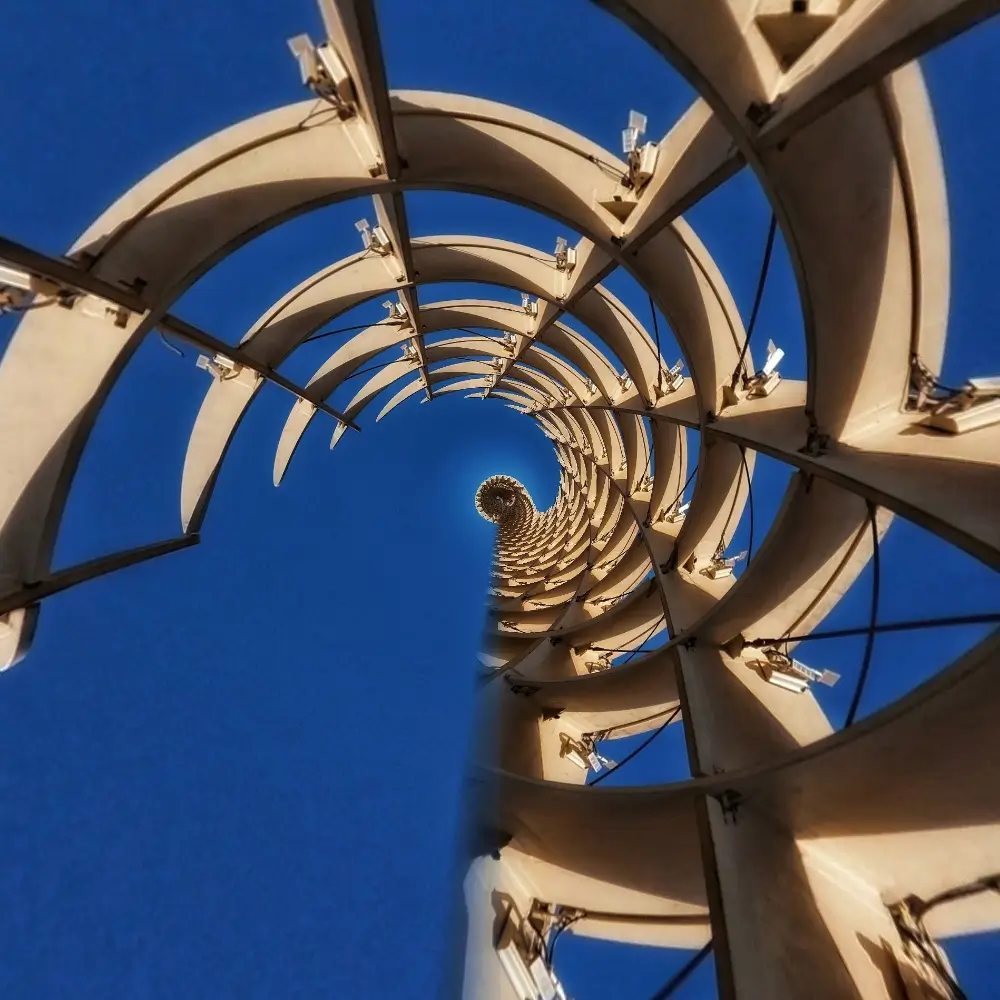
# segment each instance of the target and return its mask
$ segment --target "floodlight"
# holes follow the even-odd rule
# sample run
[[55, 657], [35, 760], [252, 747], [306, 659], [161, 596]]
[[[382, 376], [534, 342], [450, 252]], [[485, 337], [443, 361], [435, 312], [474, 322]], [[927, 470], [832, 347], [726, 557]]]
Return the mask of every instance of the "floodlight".
[[366, 218], [363, 218], [354, 223], [355, 228], [361, 236], [364, 246], [366, 250], [370, 248], [372, 243], [371, 226]]
[[777, 348], [773, 341], [769, 341], [767, 347], [767, 359], [762, 371], [763, 375], [768, 376], [773, 373], [784, 356], [784, 349]]
[[303, 84], [309, 86], [315, 83], [319, 74], [319, 68], [314, 45], [309, 34], [301, 34], [287, 40], [287, 45], [298, 63]]
[[518, 1000], [538, 1000], [538, 993], [537, 986], [526, 965], [514, 940], [512, 923], [508, 923], [496, 949], [499, 960]]
[[932, 409], [925, 423], [935, 428], [955, 435], [1000, 423], [1000, 376], [969, 378], [964, 389], [941, 400], [934, 400]]
[[767, 681], [801, 694], [808, 687], [809, 683], [819, 683], [832, 688], [840, 680], [840, 675], [833, 671], [813, 669], [774, 648], [761, 650], [767, 661], [756, 660], [751, 663]]
[[733, 570], [736, 564], [747, 556], [747, 552], [743, 551], [735, 556], [724, 559], [717, 555], [702, 572], [711, 579], [721, 579], [733, 576]]
[[196, 360], [196, 368], [207, 371], [220, 380], [224, 380], [239, 374], [242, 369], [240, 364], [221, 354], [211, 358], [200, 354]]
[[14, 288], [23, 291], [32, 291], [32, 277], [28, 274], [4, 264], [0, 263], [0, 287]]
[[332, 102], [339, 108], [354, 100], [353, 84], [345, 64], [331, 44], [327, 41], [316, 46], [308, 34], [300, 34], [286, 41], [299, 66], [302, 82], [313, 89], [316, 93]]
[[560, 236], [556, 241], [554, 254], [557, 270], [567, 272], [572, 271], [576, 264], [577, 253], [576, 248], [569, 246], [568, 242], [565, 238]]
[[666, 373], [666, 388], [668, 392], [675, 392], [680, 389], [686, 380], [682, 372], [684, 367], [684, 363], [683, 359], [679, 359]]
[[1000, 395], [1000, 376], [994, 376], [990, 377], [968, 378], [968, 385], [973, 394], [980, 397]]
[[777, 671], [772, 671], [765, 668], [766, 674], [765, 678], [767, 682], [796, 694], [804, 694], [808, 689], [808, 682], [797, 677]]
[[755, 377], [751, 382], [749, 387], [748, 396], [749, 399], [765, 397], [770, 395], [781, 381], [781, 377], [779, 372], [775, 371], [768, 376]]
[[767, 347], [767, 358], [764, 366], [749, 379], [745, 383], [748, 390], [747, 398], [751, 399], [769, 396], [782, 379], [776, 368], [784, 356], [784, 351], [776, 346], [773, 341], [769, 341]]
[[336, 98], [345, 103], [353, 99], [353, 88], [350, 76], [344, 63], [330, 43], [326, 42], [316, 46], [316, 56], [319, 62]]
[[103, 320], [111, 320], [116, 327], [123, 329], [127, 326], [130, 314], [128, 309], [123, 306], [115, 304], [95, 295], [83, 294], [73, 300], [71, 308], [78, 308], [80, 313], [94, 319]]
[[636, 189], [645, 184], [654, 173], [659, 153], [657, 143], [646, 143], [640, 147], [639, 140], [646, 130], [647, 120], [645, 115], [633, 110], [629, 114], [628, 125], [622, 132], [622, 149], [628, 160], [629, 171], [626, 186]]
[[669, 523], [679, 523], [683, 521], [690, 506], [690, 501], [679, 506], [675, 506], [674, 509], [667, 511], [664, 516]]
[[659, 146], [655, 143], [647, 142], [637, 152], [631, 175], [632, 182], [634, 187], [641, 187], [652, 177], [655, 171], [659, 155]]
[[828, 670], [817, 670], [809, 667], [796, 660], [790, 660], [788, 669], [806, 680], [822, 684], [829, 687], [835, 686], [841, 676], [835, 672]]
[[543, 956], [538, 955], [530, 965], [529, 971], [538, 991], [538, 1000], [556, 1000], [557, 996], [556, 985]]
[[371, 231], [370, 242], [370, 246], [377, 251], [384, 254], [390, 252], [392, 248], [391, 241], [387, 232], [382, 226], [376, 225]]

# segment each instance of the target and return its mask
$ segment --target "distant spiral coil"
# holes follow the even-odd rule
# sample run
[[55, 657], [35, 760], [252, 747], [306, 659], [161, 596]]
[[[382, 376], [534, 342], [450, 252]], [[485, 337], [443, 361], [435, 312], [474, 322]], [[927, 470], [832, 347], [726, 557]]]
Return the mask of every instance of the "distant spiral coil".
[[537, 512], [525, 487], [518, 481], [511, 477], [500, 475], [491, 477], [478, 488], [475, 500], [477, 510], [486, 519], [508, 528], [512, 527], [519, 528], [528, 524]]

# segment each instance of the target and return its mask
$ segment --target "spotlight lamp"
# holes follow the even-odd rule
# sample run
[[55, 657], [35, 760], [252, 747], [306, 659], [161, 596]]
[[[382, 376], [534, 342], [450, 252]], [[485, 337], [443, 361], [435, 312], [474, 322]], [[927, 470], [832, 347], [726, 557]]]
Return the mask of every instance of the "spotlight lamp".
[[300, 34], [288, 40], [287, 44], [298, 64], [303, 84], [311, 88], [316, 94], [335, 106], [345, 116], [354, 112], [352, 106], [355, 99], [353, 83], [345, 65], [331, 43], [327, 42], [315, 45], [308, 34]]
[[628, 125], [622, 132], [622, 149], [628, 164], [628, 178], [629, 186], [637, 190], [647, 183], [655, 171], [659, 153], [658, 144], [649, 142], [640, 145], [640, 139], [646, 133], [647, 119], [645, 115], [634, 110], [629, 113]]

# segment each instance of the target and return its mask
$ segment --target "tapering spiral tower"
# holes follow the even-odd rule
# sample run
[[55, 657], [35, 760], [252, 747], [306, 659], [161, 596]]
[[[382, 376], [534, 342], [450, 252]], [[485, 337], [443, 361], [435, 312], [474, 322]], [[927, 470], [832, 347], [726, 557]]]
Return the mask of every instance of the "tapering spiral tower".
[[[468, 1000], [548, 1000], [563, 995], [551, 947], [562, 932], [714, 955], [720, 995], [728, 1000], [957, 1000], [963, 994], [938, 940], [999, 926], [1000, 802], [992, 764], [1000, 750], [1000, 635], [994, 633], [930, 681], [868, 718], [837, 726], [823, 712], [813, 688], [834, 679], [794, 656], [874, 556], [894, 515], [916, 523], [994, 570], [1000, 568], [1000, 390], [995, 379], [941, 386], [950, 284], [948, 203], [934, 117], [917, 57], [1000, 9], [1000, 0], [701, 0], [696, 4], [598, 0], [683, 73], [699, 96], [666, 136], [646, 143], [644, 118], [632, 115], [621, 157], [541, 116], [474, 96], [388, 89], [373, 0], [320, 0], [327, 38], [290, 40], [310, 99], [243, 121], [176, 156], [108, 208], [61, 258], [0, 239], [0, 304], [25, 313], [0, 365], [0, 660], [7, 667], [28, 653], [45, 597], [94, 577], [197, 543], [222, 463], [242, 419], [265, 383], [282, 387], [292, 402], [275, 440], [275, 486], [313, 421], [330, 422], [333, 447], [378, 406], [377, 421], [408, 401], [459, 392], [512, 405], [551, 439], [561, 470], [556, 500], [542, 512], [517, 480], [498, 474], [478, 488], [475, 507], [499, 532], [478, 693], [489, 739], [480, 743], [470, 779], [476, 836], [467, 861], [464, 987]], [[179, 488], [181, 534], [175, 539], [54, 570], [53, 550], [78, 462], [111, 389], [142, 341], [157, 330], [196, 346], [210, 381], [188, 443]], [[235, 344], [176, 316], [174, 304], [199, 277], [261, 232], [324, 204], [370, 197], [375, 223], [359, 225], [360, 250], [309, 275], [268, 308]], [[780, 232], [788, 251], [804, 315], [807, 379], [782, 378], [780, 349], [759, 350], [718, 265], [682, 214], [742, 170], [754, 172], [774, 211], [767, 255]], [[547, 251], [481, 235], [410, 235], [405, 192], [431, 188], [470, 191], [536, 208], [581, 234]], [[682, 726], [691, 778], [648, 788], [591, 787], [609, 768], [609, 741]], [[749, 498], [758, 453], [787, 464], [792, 476], [774, 524], [742, 566], [730, 547]], [[304, 385], [281, 368], [310, 337], [360, 303], [388, 296], [388, 315], [340, 342]], [[637, 279], [650, 300], [652, 332], [606, 285], [618, 267]], [[425, 287], [447, 281], [501, 287], [498, 299], [430, 300]], [[684, 357], [676, 365], [661, 355], [657, 316], [662, 314]], [[329, 402], [336, 389], [367, 374], [343, 408]]]
[[483, 517], [497, 524], [505, 536], [516, 537], [532, 527], [537, 513], [530, 496], [524, 487], [516, 479], [501, 475], [491, 477], [480, 486], [476, 495], [476, 508]]

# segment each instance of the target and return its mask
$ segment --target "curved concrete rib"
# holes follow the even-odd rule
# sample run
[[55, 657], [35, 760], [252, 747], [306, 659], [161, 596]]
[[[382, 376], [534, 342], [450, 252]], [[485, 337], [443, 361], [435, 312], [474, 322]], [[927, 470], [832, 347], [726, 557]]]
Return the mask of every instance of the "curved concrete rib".
[[[697, 862], [698, 846], [693, 801], [687, 790], [681, 787], [654, 794], [584, 789], [504, 775], [499, 783], [496, 824], [513, 837], [514, 865], [525, 871], [539, 891], [538, 897], [585, 909], [626, 914], [647, 913], [705, 917], [705, 889]], [[651, 881], [647, 874], [654, 857], [658, 875]]]
[[[235, 378], [215, 378], [199, 410], [185, 457], [181, 487], [181, 519], [184, 532], [196, 532], [200, 530], [211, 493], [224, 454], [248, 405], [264, 381], [255, 373], [243, 369]], [[315, 406], [304, 400], [298, 400], [295, 405], [315, 410]]]
[[[171, 161], [108, 210], [80, 239], [71, 253], [87, 262], [91, 273], [109, 283], [130, 286], [139, 281], [154, 318], [201, 273], [247, 239], [301, 211], [340, 198], [383, 189], [387, 183], [371, 177], [372, 164], [356, 151], [367, 148], [366, 125], [357, 118], [344, 120], [305, 104], [265, 114], [219, 134]], [[595, 160], [623, 169], [598, 147], [543, 120], [488, 101], [405, 92], [395, 97], [396, 130], [408, 151], [408, 167], [399, 183], [448, 186], [456, 170], [478, 173], [482, 191], [546, 209], [610, 245], [612, 216], [591, 207], [590, 193], [611, 183]], [[54, 475], [38, 477], [32, 460], [10, 466], [7, 512], [11, 511], [30, 480], [33, 510], [52, 508], [49, 520], [57, 524], [73, 464], [71, 442], [78, 451], [93, 421], [75, 419], [84, 405], [95, 413], [137, 341], [116, 328], [108, 328], [107, 354], [98, 353], [95, 336], [87, 337], [87, 356], [74, 359], [56, 351], [57, 363], [40, 364], [17, 344], [42, 341], [43, 313], [31, 313], [26, 318], [7, 353], [0, 380], [7, 371], [40, 400], [60, 396], [64, 407], [38, 409], [34, 441], [66, 439], [67, 451], [46, 449]], [[45, 559], [44, 537], [31, 542], [38, 521], [21, 533], [32, 558]], [[287, 163], [311, 164], [288, 180]], [[79, 319], [59, 316], [60, 334]], [[130, 333], [148, 330], [132, 318], [125, 328]], [[72, 383], [79, 399], [77, 404], [61, 382]], [[25, 406], [10, 409], [23, 424]]]

